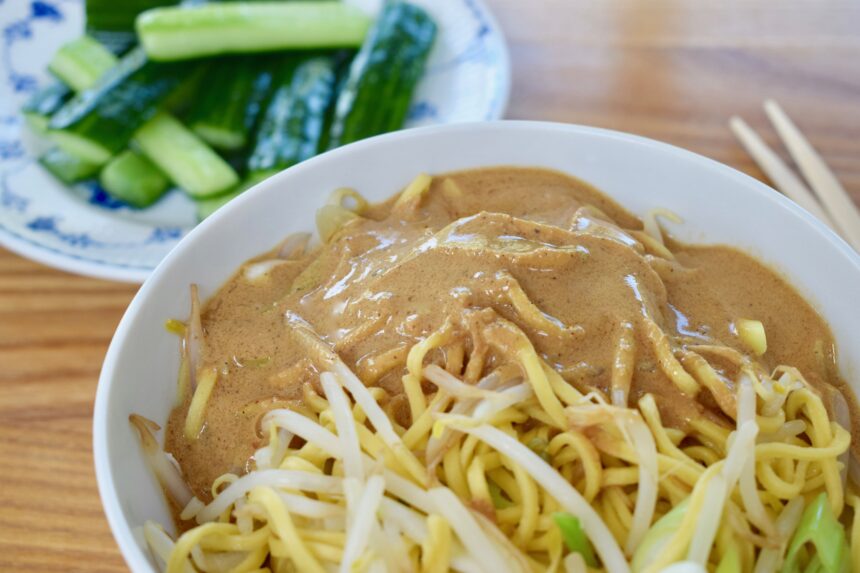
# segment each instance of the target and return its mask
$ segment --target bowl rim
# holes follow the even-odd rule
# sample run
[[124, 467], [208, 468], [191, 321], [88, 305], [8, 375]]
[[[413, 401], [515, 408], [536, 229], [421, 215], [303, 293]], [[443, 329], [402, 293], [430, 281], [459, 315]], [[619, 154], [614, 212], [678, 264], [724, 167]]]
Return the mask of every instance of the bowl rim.
[[97, 387], [93, 417], [93, 449], [96, 478], [101, 502], [113, 536], [126, 562], [133, 571], [151, 571], [148, 560], [135, 539], [131, 525], [124, 518], [109, 462], [107, 438], [108, 414], [107, 406], [110, 394], [115, 384], [118, 355], [128, 339], [133, 319], [140, 311], [152, 292], [159, 276], [170, 271], [174, 261], [194, 244], [198, 236], [207, 233], [209, 228], [220, 224], [235, 207], [267, 187], [282, 187], [295, 173], [317, 169], [320, 164], [337, 162], [355, 152], [395, 140], [404, 141], [442, 134], [454, 135], [466, 131], [487, 131], [564, 132], [580, 136], [612, 139], [634, 146], [641, 146], [673, 156], [676, 161], [697, 163], [704, 168], [715, 171], [773, 203], [775, 207], [787, 208], [826, 239], [831, 249], [839, 251], [860, 276], [860, 255], [833, 231], [808, 212], [766, 184], [730, 166], [674, 145], [637, 135], [601, 128], [556, 122], [505, 120], [499, 121], [461, 123], [416, 128], [385, 134], [367, 139], [324, 153], [283, 171], [256, 185], [193, 229], [179, 243], [159, 264], [143, 284], [124, 313], [114, 334], [104, 360]]

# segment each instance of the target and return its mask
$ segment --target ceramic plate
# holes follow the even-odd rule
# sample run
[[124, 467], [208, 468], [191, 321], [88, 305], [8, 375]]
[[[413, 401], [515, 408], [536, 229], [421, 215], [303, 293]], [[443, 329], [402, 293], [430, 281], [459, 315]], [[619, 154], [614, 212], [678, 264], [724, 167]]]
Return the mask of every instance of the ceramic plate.
[[[66, 41], [79, 35], [84, 26], [82, 0], [0, 0], [0, 29], [3, 35], [0, 50], [0, 244], [19, 254], [71, 272], [128, 282], [142, 282], [161, 260], [196, 223], [192, 202], [176, 189], [151, 208], [137, 211], [111, 199], [94, 181], [69, 188], [55, 180], [35, 161], [44, 148], [26, 129], [18, 110], [30, 95], [49, 81], [46, 66], [55, 51]], [[503, 115], [509, 88], [509, 64], [503, 36], [493, 17], [480, 0], [412, 0], [426, 8], [439, 23], [439, 36], [409, 115], [407, 127], [498, 119]]]

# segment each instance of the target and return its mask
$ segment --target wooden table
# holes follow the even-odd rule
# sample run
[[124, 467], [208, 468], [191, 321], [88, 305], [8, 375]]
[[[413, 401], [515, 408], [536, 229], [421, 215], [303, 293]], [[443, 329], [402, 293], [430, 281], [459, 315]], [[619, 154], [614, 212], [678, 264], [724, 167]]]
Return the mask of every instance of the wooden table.
[[[588, 124], [632, 132], [680, 145], [761, 177], [725, 126], [730, 114], [740, 113], [773, 144], [777, 141], [759, 105], [766, 96], [778, 99], [819, 149], [849, 191], [860, 201], [860, 5], [857, 1], [753, 0], [717, 3], [694, 0], [488, 0], [509, 39], [514, 77], [508, 116]], [[126, 569], [103, 516], [96, 489], [91, 454], [91, 412], [99, 369], [111, 335], [137, 287], [67, 275], [0, 250], [0, 464], [0, 570], [39, 571], [118, 571]]]

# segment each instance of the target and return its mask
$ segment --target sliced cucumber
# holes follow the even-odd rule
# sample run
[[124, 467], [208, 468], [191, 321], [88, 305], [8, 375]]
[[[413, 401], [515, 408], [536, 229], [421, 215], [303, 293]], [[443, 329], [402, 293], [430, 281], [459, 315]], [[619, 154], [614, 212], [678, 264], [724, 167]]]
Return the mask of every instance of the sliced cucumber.
[[125, 150], [107, 163], [101, 173], [100, 182], [103, 188], [112, 196], [136, 208], [144, 208], [154, 203], [164, 195], [169, 187], [169, 182], [166, 176], [147, 158], [133, 150]]
[[330, 137], [329, 147], [334, 147], [400, 128], [405, 120], [415, 88], [424, 71], [425, 65], [436, 36], [437, 26], [424, 9], [400, 0], [394, 0], [386, 3], [360, 51], [353, 61], [344, 87], [338, 95]]
[[204, 79], [206, 87], [198, 102], [194, 107], [189, 120], [190, 127], [209, 144], [220, 149], [233, 150], [243, 148], [248, 142], [248, 134], [256, 117], [259, 106], [256, 95], [260, 75], [264, 78], [270, 77], [270, 73], [263, 64], [257, 63], [253, 57], [243, 56], [221, 59], [211, 66]]
[[73, 97], [72, 90], [61, 81], [53, 81], [35, 93], [22, 107], [22, 112], [28, 124], [36, 131], [41, 133], [46, 131], [49, 123], [50, 116], [54, 113]]
[[370, 25], [370, 20], [359, 8], [339, 2], [294, 1], [290, 2], [246, 2], [205, 4], [200, 6], [163, 8], [148, 11], [137, 17], [136, 28], [141, 42], [150, 58], [157, 60], [176, 60], [231, 53], [265, 52], [274, 50], [355, 47], [360, 45]]
[[207, 60], [201, 61], [179, 86], [171, 92], [163, 102], [161, 108], [175, 115], [184, 117], [197, 106], [200, 96], [208, 89], [205, 85], [206, 76], [213, 62]]
[[238, 182], [238, 176], [231, 166], [196, 135], [175, 118], [165, 113], [159, 113], [138, 130], [134, 135], [134, 140], [144, 154], [176, 184], [194, 198], [204, 198], [213, 196], [224, 192]]
[[102, 165], [108, 161], [113, 156], [115, 152], [90, 139], [81, 137], [73, 133], [65, 131], [51, 131], [49, 122], [47, 133], [50, 140], [65, 152], [88, 162], [98, 165]]
[[333, 101], [336, 81], [336, 64], [334, 58], [327, 56], [317, 56], [300, 61], [291, 73], [287, 73], [272, 95], [262, 118], [256, 137], [254, 148], [248, 160], [248, 172], [252, 177], [263, 178], [313, 156], [319, 151], [321, 139], [325, 131], [326, 115]]
[[59, 148], [52, 148], [39, 158], [39, 163], [62, 182], [66, 184], [71, 184], [91, 177], [98, 173], [99, 165], [79, 158], [66, 152]]
[[110, 51], [94, 39], [87, 36], [82, 36], [63, 45], [56, 53], [49, 64], [48, 69], [75, 91], [81, 91], [92, 87], [103, 74], [116, 65], [118, 59]]
[[112, 156], [125, 148], [137, 128], [155, 114], [160, 104], [183, 80], [190, 68], [181, 64], [161, 64], [147, 61], [144, 51], [136, 48], [126, 56], [113, 68], [103, 75], [93, 87], [75, 96], [52, 117], [49, 126], [52, 139], [69, 152], [95, 163], [104, 163]]

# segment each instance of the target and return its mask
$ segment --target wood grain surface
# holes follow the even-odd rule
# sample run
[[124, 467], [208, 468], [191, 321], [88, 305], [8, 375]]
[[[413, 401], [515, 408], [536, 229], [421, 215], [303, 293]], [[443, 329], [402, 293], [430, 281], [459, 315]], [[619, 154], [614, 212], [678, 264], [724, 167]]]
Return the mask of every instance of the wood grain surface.
[[[690, 0], [488, 0], [509, 40], [513, 71], [513, 83], [508, 118], [572, 122], [628, 131], [676, 144], [762, 177], [728, 131], [727, 118], [736, 112], [746, 118], [774, 147], [778, 144], [759, 104], [766, 97], [775, 97], [795, 119], [858, 202], [860, 197], [860, 1], [752, 0], [721, 2]], [[113, 330], [137, 289], [131, 286], [74, 276], [33, 263], [0, 249], [0, 540], [0, 571], [121, 571], [125, 569], [102, 512], [96, 488], [91, 454], [91, 414], [98, 373]]]

